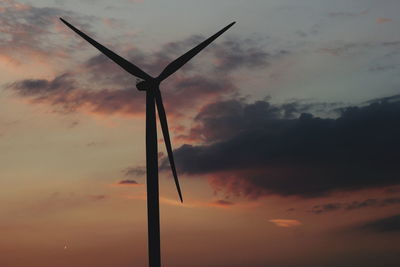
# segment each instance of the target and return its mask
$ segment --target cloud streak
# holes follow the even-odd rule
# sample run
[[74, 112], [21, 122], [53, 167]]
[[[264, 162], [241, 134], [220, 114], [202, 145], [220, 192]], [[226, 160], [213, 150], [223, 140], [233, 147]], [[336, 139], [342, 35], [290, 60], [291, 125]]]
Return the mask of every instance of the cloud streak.
[[340, 202], [332, 203], [328, 203], [316, 205], [311, 208], [310, 212], [314, 213], [315, 214], [319, 214], [340, 210], [344, 210], [348, 211], [353, 210], [364, 208], [373, 207], [384, 207], [389, 206], [396, 205], [400, 204], [400, 198], [396, 198], [394, 197], [392, 198], [378, 199], [374, 199], [370, 198], [363, 201], [355, 201], [344, 203], [338, 203]]

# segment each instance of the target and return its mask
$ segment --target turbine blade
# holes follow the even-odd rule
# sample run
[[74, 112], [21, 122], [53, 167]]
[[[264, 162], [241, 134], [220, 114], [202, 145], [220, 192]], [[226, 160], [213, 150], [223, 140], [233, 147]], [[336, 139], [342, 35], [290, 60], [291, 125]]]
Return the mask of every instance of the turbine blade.
[[159, 88], [156, 88], [155, 92], [155, 96], [157, 108], [163, 135], [170, 164], [173, 175], [177, 189], [181, 202], [183, 202], [182, 194], [181, 191], [177, 174], [175, 165], [174, 160], [171, 143], [169, 133], [167, 119], [161, 95]]
[[236, 23], [234, 22], [233, 22], [215, 34], [204, 41], [181, 56], [169, 64], [161, 73], [157, 78], [160, 82], [161, 81], [165, 79], [174, 73], [202, 50], [231, 27]]
[[64, 19], [60, 18], [61, 21], [75, 32], [105, 55], [112, 60], [122, 68], [129, 73], [144, 80], [148, 80], [153, 78], [150, 76], [138, 67], [132, 63], [126, 60], [112, 51], [92, 39], [84, 33], [82, 32], [66, 21]]

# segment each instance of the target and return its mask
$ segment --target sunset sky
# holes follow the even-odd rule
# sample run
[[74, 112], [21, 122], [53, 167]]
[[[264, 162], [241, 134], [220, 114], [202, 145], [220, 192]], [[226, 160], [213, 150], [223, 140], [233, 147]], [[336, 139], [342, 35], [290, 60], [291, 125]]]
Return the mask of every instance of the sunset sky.
[[161, 85], [184, 201], [180, 203], [166, 158], [163, 140], [159, 134], [160, 197], [161, 205], [161, 245], [163, 266], [204, 267], [400, 266], [400, 169], [399, 164], [400, 138], [400, 0], [118, 0], [114, 1], [96, 0], [0, 0], [0, 267], [147, 267], [147, 228], [145, 172], [145, 94], [135, 88], [136, 79], [121, 69], [64, 25], [58, 18], [63, 17], [78, 28], [152, 75], [157, 76], [168, 63], [233, 21], [238, 23]]

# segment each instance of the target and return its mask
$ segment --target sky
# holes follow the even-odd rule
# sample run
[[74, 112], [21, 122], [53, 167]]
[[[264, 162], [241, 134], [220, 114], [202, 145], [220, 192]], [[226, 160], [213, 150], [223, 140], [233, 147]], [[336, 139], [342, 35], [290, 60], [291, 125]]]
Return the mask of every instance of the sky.
[[400, 45], [398, 13], [400, 2], [396, 0], [213, 0], [116, 0], [70, 0], [0, 0], [0, 267], [64, 267], [147, 266], [147, 229], [145, 171], [145, 95], [136, 89], [136, 79], [121, 69], [64, 25], [58, 18], [62, 17], [92, 37], [154, 76], [158, 75], [168, 63], [233, 21], [238, 23], [162, 84], [161, 89], [168, 118], [184, 203], [180, 203], [167, 161], [163, 139], [159, 128], [159, 152], [161, 219], [161, 245], [163, 266], [223, 267], [262, 266], [400, 266], [400, 169], [398, 165], [400, 125]]

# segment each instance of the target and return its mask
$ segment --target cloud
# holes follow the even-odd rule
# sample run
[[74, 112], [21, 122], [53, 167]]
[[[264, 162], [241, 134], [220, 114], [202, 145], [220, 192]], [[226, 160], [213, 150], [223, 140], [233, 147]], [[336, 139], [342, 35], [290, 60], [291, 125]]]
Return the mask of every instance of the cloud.
[[271, 194], [286, 196], [314, 197], [327, 195], [337, 191], [353, 191], [365, 188], [381, 187], [398, 184], [400, 175], [397, 163], [397, 152], [400, 148], [398, 118], [400, 114], [400, 101], [380, 101], [359, 107], [353, 106], [339, 109], [338, 118], [320, 118], [308, 113], [297, 115], [302, 109], [293, 104], [294, 109], [272, 104], [267, 101], [259, 101], [249, 104], [239, 100], [217, 102], [204, 107], [196, 118], [198, 124], [194, 128], [194, 135], [203, 139], [203, 144], [197, 145], [186, 144], [175, 150], [175, 158], [180, 172], [190, 175], [205, 175], [209, 177], [212, 185], [218, 190], [224, 190], [228, 193], [254, 198]]
[[362, 208], [373, 207], [383, 207], [400, 204], [400, 198], [386, 198], [384, 199], [367, 199], [363, 201], [356, 201], [340, 203], [328, 203], [316, 205], [311, 208], [310, 212], [317, 214], [340, 210], [353, 210]]
[[376, 19], [376, 23], [378, 24], [382, 24], [387, 23], [392, 21], [392, 19], [388, 18], [384, 18], [380, 17]]
[[134, 180], [123, 180], [118, 183], [118, 184], [122, 185], [126, 184], [135, 185], [139, 184]]
[[122, 180], [115, 184], [110, 185], [114, 187], [129, 186], [140, 186], [144, 185], [139, 183], [135, 180], [129, 179], [124, 179], [126, 180]]
[[[280, 105], [274, 105], [267, 101], [257, 101], [252, 104], [248, 105], [244, 101], [235, 99], [216, 102], [206, 105], [200, 111], [195, 117], [194, 121], [195, 123], [187, 137], [189, 139], [210, 143], [222, 140], [226, 140], [247, 129], [253, 129], [269, 127], [277, 127], [279, 123], [281, 126], [302, 113], [313, 111], [320, 113], [325, 113], [328, 109], [337, 108], [339, 103], [314, 103], [290, 102]], [[272, 123], [274, 125], [268, 125]]]
[[268, 221], [274, 224], [279, 227], [287, 228], [296, 227], [302, 225], [302, 223], [300, 221], [291, 219], [272, 219]]
[[380, 233], [385, 233], [400, 232], [400, 215], [394, 215], [392, 216], [383, 218], [368, 222], [358, 227], [358, 229], [363, 230], [365, 230]]

